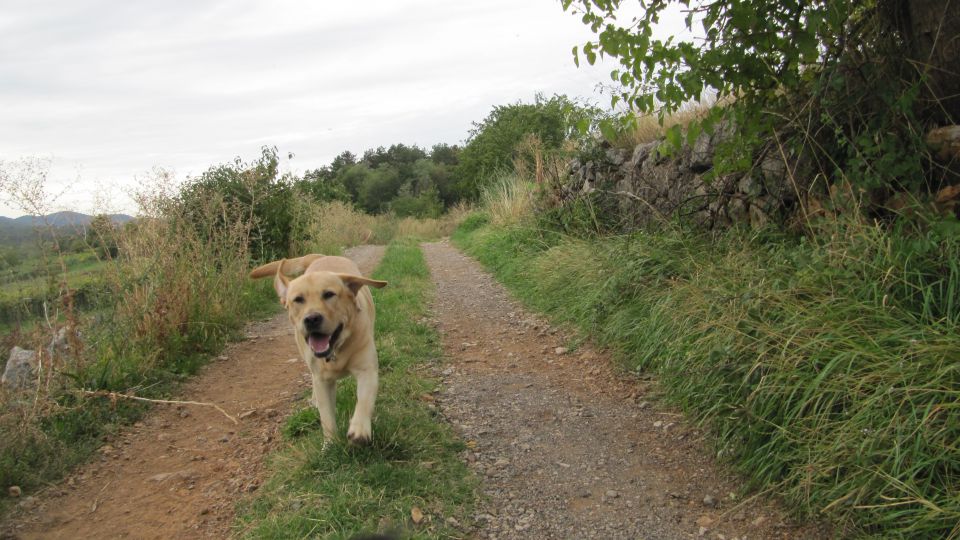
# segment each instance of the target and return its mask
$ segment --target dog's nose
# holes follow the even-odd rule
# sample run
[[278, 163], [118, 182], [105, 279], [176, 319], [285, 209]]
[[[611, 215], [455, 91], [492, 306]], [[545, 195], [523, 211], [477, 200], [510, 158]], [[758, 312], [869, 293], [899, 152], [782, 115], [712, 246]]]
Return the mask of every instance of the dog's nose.
[[320, 314], [311, 314], [304, 318], [303, 321], [304, 325], [307, 330], [319, 329], [322, 324], [323, 320], [323, 316]]

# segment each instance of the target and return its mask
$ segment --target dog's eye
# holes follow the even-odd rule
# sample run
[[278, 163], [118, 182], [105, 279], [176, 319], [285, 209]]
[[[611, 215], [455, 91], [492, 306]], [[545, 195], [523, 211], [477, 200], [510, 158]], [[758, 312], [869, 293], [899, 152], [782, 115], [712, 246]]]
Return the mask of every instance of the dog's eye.
[[305, 299], [303, 295], [297, 295], [293, 300], [293, 302], [301, 304], [305, 302]]
[[327, 290], [323, 292], [322, 297], [325, 300], [329, 299], [337, 295], [332, 291]]

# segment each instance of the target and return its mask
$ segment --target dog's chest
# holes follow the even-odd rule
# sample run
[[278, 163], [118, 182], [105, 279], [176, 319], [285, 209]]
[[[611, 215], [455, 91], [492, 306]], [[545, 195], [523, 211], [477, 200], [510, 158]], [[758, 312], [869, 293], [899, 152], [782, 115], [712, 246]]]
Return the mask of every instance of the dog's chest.
[[316, 375], [325, 380], [336, 380], [347, 376], [349, 373], [347, 369], [347, 360], [335, 357], [331, 359], [318, 358], [314, 357], [307, 360], [308, 368]]

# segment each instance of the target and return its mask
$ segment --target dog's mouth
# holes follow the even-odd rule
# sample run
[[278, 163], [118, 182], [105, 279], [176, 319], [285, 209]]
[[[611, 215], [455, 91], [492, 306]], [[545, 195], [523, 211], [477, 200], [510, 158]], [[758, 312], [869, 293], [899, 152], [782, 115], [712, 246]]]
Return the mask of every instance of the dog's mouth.
[[315, 357], [322, 358], [329, 358], [332, 354], [334, 345], [339, 337], [343, 328], [343, 323], [337, 326], [332, 334], [325, 334], [318, 332], [311, 332], [305, 338], [308, 345], [312, 351]]

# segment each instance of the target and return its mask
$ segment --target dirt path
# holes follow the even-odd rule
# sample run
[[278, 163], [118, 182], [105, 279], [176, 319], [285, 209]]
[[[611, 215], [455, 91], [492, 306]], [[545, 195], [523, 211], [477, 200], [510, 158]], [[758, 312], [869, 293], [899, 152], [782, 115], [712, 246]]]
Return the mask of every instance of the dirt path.
[[[309, 375], [297, 354], [284, 313], [251, 325], [246, 330], [248, 340], [230, 345], [220, 358], [184, 387], [181, 399], [215, 403], [241, 420], [238, 426], [213, 408], [193, 406], [159, 406], [146, 419], [100, 449], [100, 458], [82, 468], [61, 485], [37, 496], [11, 532], [21, 538], [225, 538], [230, 535], [236, 501], [257, 489], [264, 478], [264, 457], [277, 446], [280, 425], [302, 393], [309, 388]], [[366, 275], [370, 273], [382, 257], [383, 247], [364, 246], [347, 251]]]
[[454, 363], [443, 370], [446, 388], [439, 399], [442, 411], [467, 441], [466, 458], [483, 478], [487, 500], [477, 518], [484, 524], [478, 534], [481, 538], [639, 538], [666, 539], [699, 537], [728, 539], [819, 538], [823, 531], [793, 526], [771, 503], [734, 500], [738, 482], [715, 465], [698, 432], [673, 411], [654, 402], [649, 396], [653, 381], [627, 380], [613, 372], [608, 358], [586, 347], [568, 353], [564, 334], [530, 314], [509, 298], [508, 293], [475, 263], [444, 242], [423, 245], [437, 290], [434, 315], [443, 334], [444, 348]]

